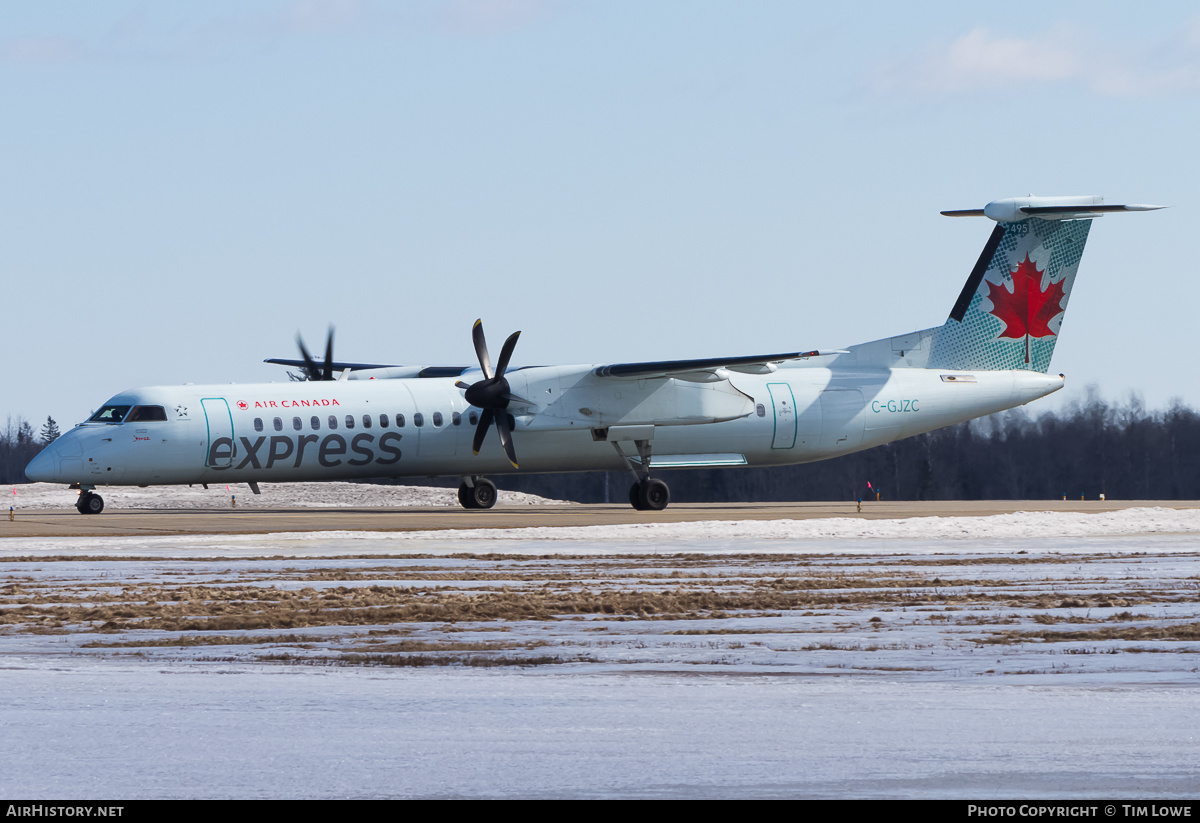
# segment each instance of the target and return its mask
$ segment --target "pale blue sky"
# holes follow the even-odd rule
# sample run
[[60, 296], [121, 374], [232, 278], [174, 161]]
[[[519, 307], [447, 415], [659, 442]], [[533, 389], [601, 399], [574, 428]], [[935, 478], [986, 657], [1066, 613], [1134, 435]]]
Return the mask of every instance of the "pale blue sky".
[[842, 4], [506, 0], [388, 3], [365, 0], [278, 0], [162, 3], [81, 1], [0, 5], [0, 349], [6, 369], [0, 413], [71, 424], [121, 389], [165, 383], [287, 380], [265, 357], [293, 355], [297, 329], [318, 349], [333, 321], [341, 360], [438, 364], [472, 362], [470, 323], [481, 316], [495, 348], [512, 329], [524, 330], [515, 363], [595, 363], [839, 347], [942, 323], [992, 226], [985, 220], [949, 220], [936, 212], [1021, 194], [1102, 194], [1111, 202], [1166, 203], [1170, 211], [1105, 217], [1095, 223], [1051, 369], [1068, 375], [1068, 396], [1095, 382], [1112, 399], [1137, 390], [1155, 408], [1177, 396], [1200, 408], [1192, 341], [1197, 296], [1192, 253], [1200, 172], [1195, 149], [1200, 101], [1200, 11], [1191, 3]]

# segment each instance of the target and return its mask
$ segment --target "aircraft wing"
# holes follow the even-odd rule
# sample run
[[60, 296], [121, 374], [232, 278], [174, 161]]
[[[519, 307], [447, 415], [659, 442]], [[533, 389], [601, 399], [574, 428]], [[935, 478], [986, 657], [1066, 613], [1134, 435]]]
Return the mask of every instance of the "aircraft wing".
[[793, 360], [837, 354], [843, 352], [811, 350], [813, 351], [760, 355], [642, 362], [638, 363], [622, 363], [599, 366], [592, 371], [600, 377], [635, 378], [696, 376], [723, 368], [728, 370], [754, 374], [774, 372], [777, 363]]
[[[344, 371], [348, 369], [355, 371], [367, 369], [386, 368], [396, 368], [396, 365], [340, 362], [332, 362], [331, 365], [334, 371]], [[266, 363], [298, 368], [304, 369], [306, 365], [305, 360], [299, 359], [286, 359], [273, 358], [262, 361]]]
[[[333, 371], [351, 371], [351, 379], [369, 378], [428, 378], [460, 376], [474, 368], [470, 366], [415, 366], [407, 365], [358, 363], [335, 361], [330, 364]], [[272, 358], [263, 361], [266, 363], [304, 369], [306, 365], [304, 360]]]

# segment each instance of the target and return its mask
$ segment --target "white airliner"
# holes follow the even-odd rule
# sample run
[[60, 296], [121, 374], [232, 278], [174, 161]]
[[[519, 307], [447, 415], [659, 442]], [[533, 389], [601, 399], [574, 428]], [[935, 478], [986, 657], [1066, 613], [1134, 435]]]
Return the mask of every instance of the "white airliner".
[[33, 481], [62, 482], [80, 490], [76, 508], [83, 514], [103, 511], [100, 486], [247, 483], [257, 495], [258, 483], [414, 476], [459, 476], [459, 500], [465, 508], [491, 508], [497, 487], [484, 475], [628, 469], [635, 478], [628, 498], [636, 510], [662, 510], [670, 500], [669, 487], [651, 472], [682, 467], [770, 466], [832, 458], [1024, 404], [1062, 388], [1064, 376], [1046, 374], [1093, 217], [1106, 213], [1162, 208], [1142, 205], [1104, 205], [1101, 197], [1025, 197], [994, 201], [982, 209], [942, 212], [950, 216], [986, 216], [997, 223], [944, 325], [836, 350], [604, 365], [508, 367], [519, 332], [508, 337], [493, 369], [480, 321], [472, 329], [479, 367], [387, 366], [333, 361], [331, 333], [323, 363], [317, 364], [301, 344], [302, 359], [266, 361], [304, 369], [306, 380], [288, 383], [151, 387], [122, 392], [42, 451], [25, 470]]

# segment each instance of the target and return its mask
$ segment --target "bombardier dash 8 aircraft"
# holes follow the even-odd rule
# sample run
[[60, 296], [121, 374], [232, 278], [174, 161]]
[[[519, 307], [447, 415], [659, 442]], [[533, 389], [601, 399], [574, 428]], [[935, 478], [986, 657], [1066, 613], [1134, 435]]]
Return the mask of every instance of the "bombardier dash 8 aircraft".
[[472, 329], [478, 367], [359, 364], [334, 361], [331, 332], [321, 364], [300, 344], [302, 359], [265, 361], [303, 369], [305, 381], [245, 385], [165, 386], [129, 390], [112, 397], [93, 416], [52, 442], [25, 469], [31, 481], [63, 482], [80, 491], [76, 508], [83, 514], [103, 511], [99, 486], [246, 483], [258, 494], [258, 483], [414, 476], [459, 476], [459, 501], [467, 509], [490, 508], [496, 501], [496, 485], [484, 475], [626, 469], [635, 477], [628, 499], [638, 510], [662, 510], [670, 500], [668, 484], [651, 472], [680, 467], [769, 466], [832, 458], [1024, 404], [1062, 388], [1065, 377], [1047, 373], [1093, 217], [1107, 213], [1162, 208], [1144, 205], [1103, 205], [1102, 197], [1025, 197], [995, 201], [980, 209], [942, 212], [949, 216], [986, 216], [997, 223], [943, 325], [836, 350], [601, 365], [508, 367], [519, 333], [508, 336], [493, 367], [480, 321]]

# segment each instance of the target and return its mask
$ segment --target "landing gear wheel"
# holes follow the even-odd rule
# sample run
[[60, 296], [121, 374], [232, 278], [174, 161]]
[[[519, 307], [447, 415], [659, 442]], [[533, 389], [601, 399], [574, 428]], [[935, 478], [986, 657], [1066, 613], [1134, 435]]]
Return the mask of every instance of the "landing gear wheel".
[[639, 498], [643, 510], [660, 511], [666, 508], [670, 500], [669, 488], [665, 482], [656, 478], [649, 478], [641, 483]]
[[102, 512], [104, 507], [104, 501], [100, 495], [89, 492], [83, 492], [80, 495], [76, 505], [78, 511], [82, 514], [98, 514]]
[[490, 509], [497, 503], [497, 486], [491, 481], [484, 478], [476, 479], [472, 495], [475, 508], [482, 509]]
[[460, 485], [458, 493], [459, 502], [465, 509], [491, 509], [497, 502], [497, 487], [493, 482], [485, 478], [478, 478], [474, 480], [474, 486], [470, 487], [465, 483]]
[[664, 481], [654, 478], [649, 478], [633, 485], [630, 491], [630, 504], [638, 511], [660, 511], [666, 508], [670, 500], [669, 488]]

